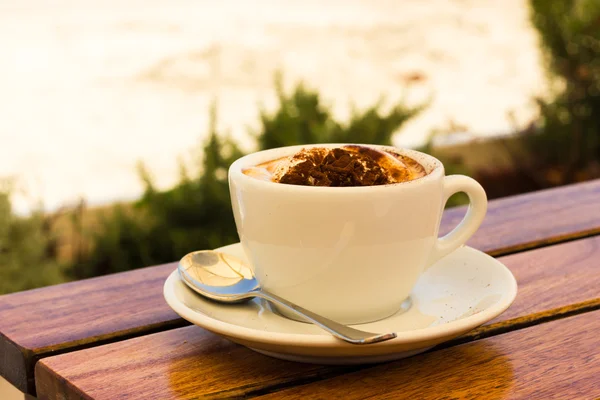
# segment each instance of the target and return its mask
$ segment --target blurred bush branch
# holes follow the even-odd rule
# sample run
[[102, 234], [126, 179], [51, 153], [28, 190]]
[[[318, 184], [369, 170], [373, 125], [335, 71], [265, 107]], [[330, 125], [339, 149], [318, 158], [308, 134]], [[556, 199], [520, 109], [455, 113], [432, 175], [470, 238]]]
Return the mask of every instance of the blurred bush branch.
[[[210, 119], [207, 139], [200, 151], [203, 162], [193, 171], [180, 164], [181, 175], [179, 183], [170, 190], [160, 191], [155, 188], [148, 167], [140, 165], [139, 170], [140, 176], [146, 187], [143, 197], [133, 205], [119, 205], [102, 217], [92, 231], [87, 233], [88, 241], [92, 244], [89, 256], [70, 269], [72, 278], [83, 278], [173, 261], [194, 250], [214, 248], [239, 241], [233, 218], [226, 174], [231, 163], [244, 154], [236, 143], [216, 128], [217, 109], [214, 102], [210, 109]], [[384, 112], [381, 101], [363, 111], [355, 110], [348, 123], [341, 123], [334, 118], [331, 109], [324, 104], [318, 92], [300, 83], [287, 93], [283, 88], [279, 75], [274, 82], [279, 104], [273, 113], [260, 110], [260, 129], [254, 134], [259, 150], [276, 147], [312, 143], [344, 143], [391, 144], [392, 135], [408, 120], [417, 114], [422, 107], [411, 108], [401, 103]]]

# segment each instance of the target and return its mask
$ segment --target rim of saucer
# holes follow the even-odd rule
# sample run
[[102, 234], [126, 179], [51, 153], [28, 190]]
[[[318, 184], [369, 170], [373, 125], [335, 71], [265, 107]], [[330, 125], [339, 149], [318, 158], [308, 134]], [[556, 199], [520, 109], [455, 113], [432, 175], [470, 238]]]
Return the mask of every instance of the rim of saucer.
[[[180, 279], [175, 269], [166, 280], [163, 289], [163, 294], [168, 305], [179, 315], [190, 322], [220, 335], [253, 342], [264, 343], [272, 343], [297, 347], [328, 347], [335, 346], [356, 347], [356, 345], [344, 342], [325, 333], [319, 334], [272, 332], [242, 326], [216, 319], [199, 311], [193, 310], [180, 301], [175, 292], [174, 281]], [[508, 289], [497, 303], [486, 309], [475, 314], [439, 325], [407, 331], [398, 332], [396, 338], [387, 341], [369, 345], [369, 347], [379, 347], [392, 346], [432, 340], [459, 334], [470, 330], [487, 322], [501, 314], [512, 304], [517, 294], [517, 283], [515, 277], [506, 266], [494, 258], [482, 252], [465, 245], [455, 251], [465, 251], [478, 253], [478, 256], [485, 256], [497, 267], [501, 268], [507, 281]]]

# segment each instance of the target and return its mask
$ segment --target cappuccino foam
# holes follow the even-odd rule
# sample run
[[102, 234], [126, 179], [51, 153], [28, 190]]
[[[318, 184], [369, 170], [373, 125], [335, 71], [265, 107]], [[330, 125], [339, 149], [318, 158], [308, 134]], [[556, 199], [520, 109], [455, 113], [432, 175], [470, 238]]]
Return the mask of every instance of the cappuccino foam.
[[413, 159], [389, 150], [382, 150], [372, 147], [353, 145], [349, 145], [336, 148], [331, 148], [316, 147], [303, 149], [291, 156], [268, 161], [255, 166], [244, 169], [243, 173], [254, 178], [279, 183], [312, 186], [366, 186], [399, 183], [417, 179], [427, 174], [423, 166]]

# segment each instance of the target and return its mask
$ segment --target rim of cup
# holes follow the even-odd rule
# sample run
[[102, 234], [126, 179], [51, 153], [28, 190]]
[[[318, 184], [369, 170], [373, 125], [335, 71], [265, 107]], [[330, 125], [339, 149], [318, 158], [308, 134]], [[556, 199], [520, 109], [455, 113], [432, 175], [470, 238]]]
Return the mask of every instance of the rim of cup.
[[[346, 143], [328, 143], [324, 144], [299, 145], [282, 147], [259, 151], [244, 156], [233, 162], [229, 169], [229, 180], [264, 188], [269, 189], [292, 191], [309, 191], [342, 192], [346, 193], [357, 191], [390, 190], [390, 188], [406, 188], [424, 184], [430, 181], [445, 176], [444, 168], [442, 162], [428, 154], [410, 149], [381, 145]], [[422, 177], [408, 181], [390, 184], [367, 186], [329, 187], [284, 184], [255, 178], [242, 173], [244, 169], [269, 161], [293, 155], [303, 149], [318, 147], [333, 148], [346, 146], [347, 145], [354, 145], [374, 148], [381, 150], [390, 150], [399, 154], [409, 157], [418, 162], [425, 168], [427, 174]]]

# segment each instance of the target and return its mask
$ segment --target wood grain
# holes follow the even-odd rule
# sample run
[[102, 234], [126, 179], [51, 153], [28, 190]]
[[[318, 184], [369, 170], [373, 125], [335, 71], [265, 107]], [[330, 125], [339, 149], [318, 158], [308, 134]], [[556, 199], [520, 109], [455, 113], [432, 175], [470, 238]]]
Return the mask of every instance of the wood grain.
[[[113, 399], [117, 397], [147, 399], [193, 398], [220, 390], [226, 381], [230, 385], [246, 387], [250, 390], [272, 384], [318, 370], [319, 366], [280, 361], [272, 363], [269, 357], [254, 353], [195, 326], [191, 326], [174, 330], [125, 341], [92, 349], [75, 352], [47, 359], [52, 361], [43, 366], [38, 363], [36, 373], [39, 399], [62, 398], [63, 393], [68, 390], [68, 398], [95, 398]], [[60, 371], [63, 378], [55, 379], [57, 375], [49, 369]], [[78, 388], [70, 384], [73, 379], [82, 385]]]
[[498, 259], [511, 270], [518, 283], [518, 294], [514, 302], [508, 310], [491, 322], [493, 323], [514, 320], [520, 318], [529, 318], [546, 310], [553, 310], [578, 304], [593, 303], [600, 298], [600, 236], [588, 238], [519, 253], [502, 257]]
[[32, 394], [36, 393], [33, 375], [34, 363], [40, 358], [74, 349], [144, 334], [149, 332], [188, 325], [165, 304], [162, 295], [162, 287], [167, 276], [176, 268], [176, 263], [159, 266], [23, 292], [0, 296], [0, 374], [20, 390]]
[[265, 395], [260, 399], [329, 399], [342, 398], [346, 400], [371, 398], [385, 399], [591, 399], [600, 397], [600, 337], [597, 333], [600, 329], [600, 310], [466, 344], [425, 354], [408, 359], [365, 369], [338, 377]]
[[[189, 399], [204, 396], [215, 397], [244, 396], [263, 392], [303, 382], [320, 380], [348, 372], [353, 368], [322, 367], [292, 363], [271, 359], [224, 340], [197, 327], [187, 327], [99, 347], [48, 358], [39, 362], [35, 370], [39, 397], [51, 399], [55, 398], [76, 399], [84, 398], [111, 399], [119, 395], [129, 398]], [[492, 324], [470, 333], [464, 340], [472, 340], [526, 326], [552, 318], [600, 308], [600, 237], [594, 237], [504, 257], [503, 261], [511, 268], [519, 283], [519, 293], [513, 306]], [[145, 382], [151, 377], [152, 384], [142, 388], [134, 382]]]
[[[176, 264], [167, 264], [88, 280], [49, 287], [0, 297], [0, 374], [21, 390], [31, 394], [35, 393], [33, 366], [38, 359], [52, 355], [186, 325], [165, 303], [162, 296], [162, 284]], [[513, 252], [518, 250], [585, 236], [600, 232], [600, 180], [594, 181], [490, 202], [488, 214], [484, 224], [468, 244], [494, 255]], [[464, 209], [456, 209], [445, 212], [442, 231], [447, 231], [456, 225], [464, 213]]]

